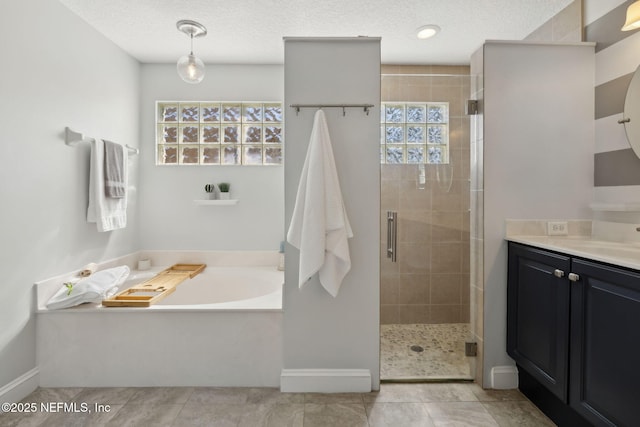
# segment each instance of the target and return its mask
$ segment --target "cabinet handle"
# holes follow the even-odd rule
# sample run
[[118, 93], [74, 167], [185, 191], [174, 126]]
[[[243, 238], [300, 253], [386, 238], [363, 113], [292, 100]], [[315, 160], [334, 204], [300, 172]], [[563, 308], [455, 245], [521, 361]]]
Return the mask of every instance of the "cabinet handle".
[[554, 273], [553, 273], [556, 277], [560, 278], [564, 277], [565, 272], [559, 269], [555, 269]]
[[576, 282], [580, 280], [580, 276], [577, 274], [573, 273], [569, 273], [568, 278], [571, 281]]

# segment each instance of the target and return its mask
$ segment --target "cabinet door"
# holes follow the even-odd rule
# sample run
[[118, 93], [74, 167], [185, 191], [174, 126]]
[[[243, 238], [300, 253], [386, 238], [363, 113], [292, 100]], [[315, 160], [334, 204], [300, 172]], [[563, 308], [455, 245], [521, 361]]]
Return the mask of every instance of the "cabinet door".
[[571, 285], [572, 310], [571, 323], [571, 366], [570, 405], [578, 412], [595, 425], [612, 426], [636, 426], [640, 425], [640, 315], [640, 274], [635, 272], [574, 258], [572, 270], [581, 277]]
[[570, 286], [566, 276], [570, 270], [570, 257], [518, 244], [509, 243], [507, 326], [507, 351], [517, 364], [544, 385], [563, 402], [567, 403], [568, 352], [569, 338], [569, 302]]

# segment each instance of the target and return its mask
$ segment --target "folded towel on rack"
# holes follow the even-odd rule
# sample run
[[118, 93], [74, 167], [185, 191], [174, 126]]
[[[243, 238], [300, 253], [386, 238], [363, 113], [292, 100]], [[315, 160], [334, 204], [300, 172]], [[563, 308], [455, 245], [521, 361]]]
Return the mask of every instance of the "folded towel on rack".
[[[106, 197], [105, 186], [104, 155], [105, 157], [104, 143], [102, 140], [96, 139], [91, 142], [90, 174], [89, 179], [89, 202], [87, 212], [87, 222], [96, 223], [99, 232], [104, 232], [126, 227], [127, 219], [126, 211], [127, 205], [127, 193], [126, 191], [123, 198], [116, 198]], [[124, 156], [124, 165], [123, 170], [124, 182], [126, 186], [128, 177], [127, 156]]]
[[124, 198], [126, 191], [126, 184], [124, 174], [126, 166], [126, 160], [125, 149], [122, 145], [109, 141], [104, 140], [104, 169], [105, 191], [106, 197], [117, 198]]
[[287, 235], [287, 241], [300, 250], [299, 284], [300, 288], [318, 271], [321, 285], [333, 296], [336, 297], [343, 280], [351, 267], [348, 240], [353, 235], [343, 201], [325, 115], [322, 110], [318, 110], [315, 115], [308, 149], [300, 180], [291, 223]]

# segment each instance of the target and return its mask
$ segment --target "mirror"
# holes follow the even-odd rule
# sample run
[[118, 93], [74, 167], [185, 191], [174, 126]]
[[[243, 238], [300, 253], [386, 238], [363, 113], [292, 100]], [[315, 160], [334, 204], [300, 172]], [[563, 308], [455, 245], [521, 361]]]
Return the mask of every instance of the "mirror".
[[635, 72], [630, 83], [626, 96], [624, 108], [623, 119], [618, 123], [624, 123], [625, 131], [629, 142], [636, 155], [640, 158], [640, 65]]

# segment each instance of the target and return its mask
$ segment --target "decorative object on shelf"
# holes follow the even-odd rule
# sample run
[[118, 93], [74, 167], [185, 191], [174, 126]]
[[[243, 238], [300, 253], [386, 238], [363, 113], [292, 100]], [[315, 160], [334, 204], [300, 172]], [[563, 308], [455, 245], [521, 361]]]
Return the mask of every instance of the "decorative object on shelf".
[[230, 183], [223, 182], [218, 184], [218, 188], [220, 193], [219, 198], [222, 200], [229, 200], [230, 198]]
[[640, 28], [640, 0], [638, 0], [630, 5], [627, 10], [626, 17], [626, 21], [624, 25], [621, 29], [621, 31], [629, 31], [634, 30]]
[[203, 79], [205, 74], [205, 66], [202, 60], [196, 57], [193, 53], [193, 38], [205, 36], [207, 32], [206, 28], [200, 23], [190, 20], [179, 20], [176, 25], [178, 30], [190, 36], [191, 44], [191, 49], [189, 54], [181, 57], [177, 63], [177, 71], [180, 77], [186, 82], [192, 84], [200, 83]]
[[209, 198], [213, 200], [216, 198], [215, 187], [215, 185], [211, 184], [206, 184], [204, 188], [207, 193], [209, 194]]

